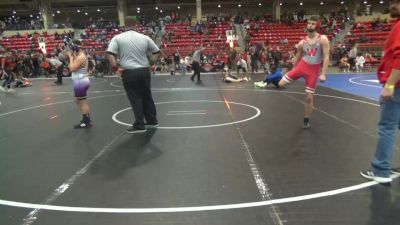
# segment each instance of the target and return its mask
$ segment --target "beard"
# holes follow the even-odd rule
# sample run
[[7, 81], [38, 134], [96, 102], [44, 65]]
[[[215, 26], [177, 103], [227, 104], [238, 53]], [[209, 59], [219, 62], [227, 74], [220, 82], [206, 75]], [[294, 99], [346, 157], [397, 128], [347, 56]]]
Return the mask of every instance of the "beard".
[[396, 11], [392, 10], [391, 12], [390, 10], [390, 15], [392, 18], [396, 18], [400, 17], [400, 13]]
[[308, 33], [309, 32], [313, 32], [317, 30], [315, 29], [307, 28]]
[[400, 14], [399, 9], [398, 11], [396, 7], [392, 7], [391, 9], [390, 7], [390, 15], [392, 18], [396, 18], [400, 17]]

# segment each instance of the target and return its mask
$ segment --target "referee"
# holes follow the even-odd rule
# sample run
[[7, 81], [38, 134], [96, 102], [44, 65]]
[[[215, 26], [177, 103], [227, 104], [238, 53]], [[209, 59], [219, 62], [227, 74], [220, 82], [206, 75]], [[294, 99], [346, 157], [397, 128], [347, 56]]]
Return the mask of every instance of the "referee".
[[193, 53], [193, 58], [192, 67], [194, 72], [192, 76], [191, 77], [191, 81], [194, 81], [194, 79], [197, 75], [197, 82], [201, 82], [200, 75], [201, 66], [201, 62], [202, 54], [205, 48], [203, 47], [201, 47]]
[[[139, 133], [146, 132], [146, 128], [154, 128], [158, 126], [157, 114], [151, 91], [151, 77], [148, 55], [149, 54], [152, 61], [156, 61], [159, 55], [160, 51], [158, 47], [152, 39], [145, 35], [139, 33], [133, 30], [137, 22], [135, 18], [128, 17], [125, 22], [126, 26], [126, 31], [113, 37], [110, 42], [107, 51], [107, 55], [114, 72], [122, 78], [123, 85], [133, 110], [135, 119], [133, 125], [127, 128], [126, 132], [131, 133]], [[117, 57], [119, 57], [119, 64], [117, 64]]]

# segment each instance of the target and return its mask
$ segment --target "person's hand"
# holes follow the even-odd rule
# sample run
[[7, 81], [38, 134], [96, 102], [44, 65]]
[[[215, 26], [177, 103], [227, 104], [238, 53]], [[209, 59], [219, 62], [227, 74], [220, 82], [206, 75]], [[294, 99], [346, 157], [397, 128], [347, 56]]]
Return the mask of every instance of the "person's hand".
[[71, 51], [67, 51], [65, 54], [65, 56], [69, 57], [70, 59], [72, 55], [72, 52]]
[[326, 74], [322, 73], [321, 75], [320, 73], [319, 79], [321, 82], [325, 82], [326, 80]]
[[121, 79], [122, 74], [124, 70], [125, 69], [119, 68], [118, 69], [116, 72], [116, 75], [120, 77]]
[[394, 88], [383, 88], [381, 92], [381, 101], [388, 101], [392, 99], [394, 94]]

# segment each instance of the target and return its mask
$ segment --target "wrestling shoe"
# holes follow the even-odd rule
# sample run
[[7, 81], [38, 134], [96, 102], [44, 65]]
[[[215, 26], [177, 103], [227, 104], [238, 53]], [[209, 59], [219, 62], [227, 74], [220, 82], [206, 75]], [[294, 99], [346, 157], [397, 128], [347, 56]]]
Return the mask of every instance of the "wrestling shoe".
[[303, 123], [303, 129], [309, 129], [310, 127], [310, 123], [309, 118], [304, 118]]
[[83, 122], [85, 121], [80, 121], [80, 123], [75, 125], [74, 124], [74, 129], [89, 128], [87, 127], [91, 126], [91, 121]]

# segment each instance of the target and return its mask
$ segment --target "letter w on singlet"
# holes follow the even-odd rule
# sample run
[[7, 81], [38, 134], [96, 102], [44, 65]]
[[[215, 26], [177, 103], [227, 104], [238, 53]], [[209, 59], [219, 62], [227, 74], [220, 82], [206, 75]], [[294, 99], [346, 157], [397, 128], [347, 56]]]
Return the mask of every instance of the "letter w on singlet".
[[312, 57], [315, 57], [317, 53], [317, 50], [319, 49], [315, 48], [308, 48], [307, 51], [308, 55]]

